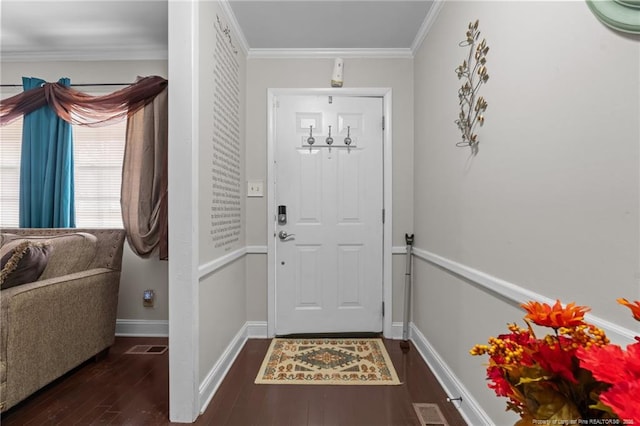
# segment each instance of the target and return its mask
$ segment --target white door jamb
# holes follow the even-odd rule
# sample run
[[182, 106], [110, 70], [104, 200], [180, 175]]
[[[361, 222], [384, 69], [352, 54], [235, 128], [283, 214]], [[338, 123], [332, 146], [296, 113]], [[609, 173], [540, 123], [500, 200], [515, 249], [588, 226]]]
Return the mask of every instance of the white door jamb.
[[328, 89], [319, 88], [291, 89], [269, 88], [267, 95], [267, 163], [267, 269], [268, 277], [267, 300], [267, 333], [270, 338], [275, 336], [275, 314], [276, 298], [275, 283], [276, 279], [275, 238], [275, 164], [275, 106], [276, 98], [281, 95], [372, 96], [379, 96], [383, 98], [384, 117], [383, 144], [383, 207], [385, 211], [383, 229], [383, 292], [384, 313], [383, 324], [383, 335], [388, 338], [392, 338], [392, 198], [392, 88], [350, 88]]

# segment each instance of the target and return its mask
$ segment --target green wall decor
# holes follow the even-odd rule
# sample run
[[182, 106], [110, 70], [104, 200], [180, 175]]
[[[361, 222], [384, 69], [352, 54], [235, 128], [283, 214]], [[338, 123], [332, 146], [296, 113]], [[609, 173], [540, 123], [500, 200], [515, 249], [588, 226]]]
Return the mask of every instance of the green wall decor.
[[616, 30], [628, 33], [636, 34], [640, 34], [640, 0], [586, 0], [588, 6], [597, 18], [606, 25]]
[[488, 105], [484, 97], [477, 95], [482, 84], [486, 83], [489, 78], [486, 66], [486, 56], [489, 50], [485, 38], [479, 43], [480, 33], [478, 29], [479, 21], [474, 22], [469, 23], [466, 35], [466, 39], [460, 42], [459, 47], [469, 47], [468, 57], [455, 71], [459, 80], [463, 80], [463, 84], [458, 91], [460, 110], [458, 118], [455, 122], [461, 132], [462, 141], [458, 142], [455, 146], [462, 147], [470, 146], [473, 153], [477, 153], [479, 140], [475, 130], [477, 125], [483, 126], [484, 120], [484, 113]]

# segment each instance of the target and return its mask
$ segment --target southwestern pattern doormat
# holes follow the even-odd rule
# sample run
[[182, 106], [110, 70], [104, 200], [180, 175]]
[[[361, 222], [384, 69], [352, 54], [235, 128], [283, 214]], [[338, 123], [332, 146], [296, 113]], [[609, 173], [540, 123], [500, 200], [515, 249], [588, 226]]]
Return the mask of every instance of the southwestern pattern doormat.
[[381, 339], [296, 339], [276, 338], [272, 341], [255, 381], [256, 384], [305, 384], [328, 385], [399, 385], [400, 382], [387, 352]]

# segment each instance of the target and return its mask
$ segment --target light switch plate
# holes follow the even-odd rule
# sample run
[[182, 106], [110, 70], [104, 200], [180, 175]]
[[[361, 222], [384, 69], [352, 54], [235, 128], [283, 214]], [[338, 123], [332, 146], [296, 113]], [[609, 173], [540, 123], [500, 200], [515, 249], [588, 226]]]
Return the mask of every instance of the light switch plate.
[[247, 197], [262, 197], [264, 196], [263, 181], [259, 180], [249, 180], [247, 183]]

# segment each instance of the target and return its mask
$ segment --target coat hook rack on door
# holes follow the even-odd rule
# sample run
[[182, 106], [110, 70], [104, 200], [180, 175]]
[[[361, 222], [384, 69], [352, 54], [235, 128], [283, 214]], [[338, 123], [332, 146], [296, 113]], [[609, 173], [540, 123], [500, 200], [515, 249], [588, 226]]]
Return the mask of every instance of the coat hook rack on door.
[[352, 126], [347, 126], [347, 135], [344, 139], [344, 146], [338, 145], [334, 145], [334, 139], [332, 136], [332, 127], [330, 124], [328, 127], [328, 135], [325, 139], [325, 145], [319, 145], [315, 144], [316, 139], [313, 135], [313, 126], [309, 126], [309, 136], [305, 139], [306, 145], [303, 142], [303, 147], [307, 147], [311, 150], [311, 148], [328, 148], [330, 152], [332, 147], [338, 149], [342, 148], [346, 148], [349, 152], [352, 149], [357, 149], [357, 146], [353, 143], [354, 141], [350, 135], [350, 127]]

